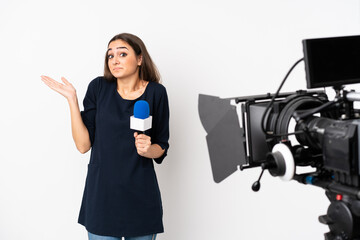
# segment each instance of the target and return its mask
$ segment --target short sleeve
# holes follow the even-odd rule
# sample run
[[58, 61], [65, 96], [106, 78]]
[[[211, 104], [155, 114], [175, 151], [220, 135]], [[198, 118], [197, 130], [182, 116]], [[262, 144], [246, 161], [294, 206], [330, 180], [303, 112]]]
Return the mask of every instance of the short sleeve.
[[164, 86], [159, 85], [159, 90], [157, 94], [154, 108], [153, 113], [153, 130], [152, 143], [157, 144], [166, 152], [160, 157], [153, 160], [158, 164], [162, 163], [163, 159], [166, 157], [169, 146], [169, 109], [168, 98], [166, 90]]
[[94, 79], [89, 85], [83, 101], [84, 110], [82, 111], [81, 112], [81, 116], [83, 121], [85, 125], [88, 130], [91, 143], [91, 145], [93, 145], [95, 137], [95, 128], [96, 126], [95, 121], [97, 105], [96, 104], [97, 100], [98, 84], [99, 79]]

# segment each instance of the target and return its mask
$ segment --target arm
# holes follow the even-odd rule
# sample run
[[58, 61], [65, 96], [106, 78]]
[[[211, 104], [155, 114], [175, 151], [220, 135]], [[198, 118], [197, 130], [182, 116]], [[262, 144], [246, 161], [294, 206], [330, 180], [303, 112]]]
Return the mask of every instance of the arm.
[[160, 84], [155, 85], [156, 89], [155, 94], [155, 98], [153, 104], [153, 112], [152, 133], [151, 138], [148, 139], [148, 146], [150, 143], [149, 152], [153, 159], [157, 164], [161, 164], [166, 156], [169, 146], [168, 139], [169, 141], [169, 108], [167, 95], [166, 90], [164, 86]]
[[72, 133], [73, 139], [77, 148], [79, 152], [83, 153], [83, 154], [89, 151], [91, 147], [91, 144], [88, 130], [83, 122], [80, 112], [77, 97], [73, 98], [75, 99], [68, 99], [69, 106], [70, 108]]
[[75, 144], [77, 148], [81, 153], [85, 153], [91, 148], [91, 144], [88, 130], [87, 129], [82, 120], [79, 108], [76, 92], [75, 88], [64, 78], [62, 78], [63, 84], [60, 83], [47, 76], [41, 76], [42, 81], [48, 86], [55, 91], [59, 93], [65, 97], [68, 101], [70, 109], [71, 119], [72, 134]]

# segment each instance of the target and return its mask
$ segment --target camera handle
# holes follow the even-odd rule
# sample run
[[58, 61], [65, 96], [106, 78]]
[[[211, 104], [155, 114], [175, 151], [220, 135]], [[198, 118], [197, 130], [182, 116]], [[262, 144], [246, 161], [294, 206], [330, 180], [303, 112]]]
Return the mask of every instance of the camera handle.
[[252, 190], [255, 192], [259, 191], [261, 186], [260, 181], [265, 169], [266, 168], [263, 168], [259, 177], [257, 181], [254, 182], [252, 186]]
[[262, 170], [258, 180], [254, 182], [251, 189], [255, 192], [259, 191], [261, 185], [260, 180], [262, 176], [265, 169], [267, 169], [272, 176], [276, 176], [280, 177], [283, 181], [290, 181], [294, 177], [295, 169], [295, 164], [293, 156], [291, 151], [287, 145], [283, 143], [278, 143], [273, 147], [272, 152], [267, 154], [267, 158], [265, 162], [261, 164]]

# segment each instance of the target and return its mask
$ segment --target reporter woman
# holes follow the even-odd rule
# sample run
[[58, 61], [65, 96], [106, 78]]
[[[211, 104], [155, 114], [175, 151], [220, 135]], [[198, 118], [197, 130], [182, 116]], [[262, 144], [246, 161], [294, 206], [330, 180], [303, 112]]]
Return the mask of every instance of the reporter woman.
[[[169, 111], [167, 94], [164, 86], [159, 83], [160, 79], [159, 74], [141, 39], [134, 35], [126, 33], [122, 33], [113, 37], [109, 42], [105, 57], [104, 76], [96, 78], [90, 82], [83, 102], [84, 110], [80, 112], [75, 88], [63, 77], [62, 84], [45, 75], [41, 77], [44, 83], [67, 99], [70, 107], [71, 117], [72, 134], [76, 147], [81, 153], [85, 153], [91, 149], [90, 159], [83, 198], [78, 221], [87, 228], [89, 240], [117, 240], [123, 237], [127, 240], [154, 240], [157, 233], [163, 232], [162, 217], [163, 213], [160, 192], [154, 168], [153, 162], [160, 164], [167, 154], [169, 134]], [[139, 134], [130, 129], [130, 117], [133, 113], [134, 104], [138, 100], [144, 100], [148, 102], [150, 107], [150, 114], [153, 118], [152, 127], [143, 134]]]

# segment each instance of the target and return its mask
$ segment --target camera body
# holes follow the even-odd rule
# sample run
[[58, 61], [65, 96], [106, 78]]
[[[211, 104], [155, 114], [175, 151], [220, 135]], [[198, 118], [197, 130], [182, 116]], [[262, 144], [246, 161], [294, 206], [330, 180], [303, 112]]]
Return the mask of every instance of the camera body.
[[[285, 145], [290, 149], [295, 166], [310, 166], [316, 169], [313, 175], [322, 180], [327, 179], [351, 187], [360, 187], [359, 177], [360, 173], [359, 165], [360, 159], [359, 150], [360, 128], [359, 111], [353, 108], [353, 102], [346, 99], [347, 91], [342, 91], [343, 96], [338, 96], [335, 101], [330, 102], [324, 92], [315, 92], [300, 91], [292, 93], [283, 94], [276, 97], [272, 107], [264, 119], [265, 133], [262, 128], [262, 117], [266, 112], [266, 108], [272, 98], [270, 95], [238, 98], [234, 100], [241, 104], [243, 125], [245, 130], [244, 134], [246, 154], [246, 164], [241, 165], [242, 169], [264, 165], [268, 163], [267, 169], [272, 173], [277, 172], [277, 163], [268, 164], [273, 160], [271, 156], [273, 147], [280, 143]], [[296, 138], [290, 139], [291, 134]], [[293, 177], [297, 178], [294, 171]], [[277, 176], [282, 176], [278, 174], [271, 174]]]

